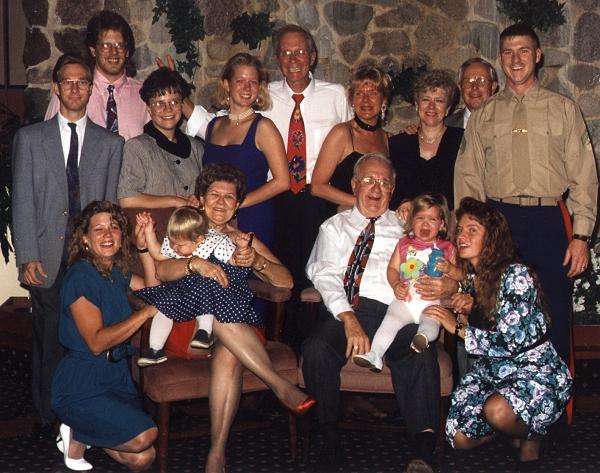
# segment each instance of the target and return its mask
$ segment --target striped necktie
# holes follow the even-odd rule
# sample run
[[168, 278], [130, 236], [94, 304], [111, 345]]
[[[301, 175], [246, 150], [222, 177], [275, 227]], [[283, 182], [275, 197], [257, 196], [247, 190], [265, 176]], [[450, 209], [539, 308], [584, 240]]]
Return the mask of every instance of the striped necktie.
[[359, 288], [363, 274], [367, 264], [371, 250], [373, 246], [375, 235], [375, 222], [379, 217], [369, 218], [369, 222], [359, 235], [349, 259], [343, 282], [345, 291], [349, 302], [355, 310], [358, 306], [359, 302]]
[[114, 85], [109, 85], [107, 89], [109, 94], [106, 107], [107, 116], [106, 121], [106, 129], [114, 133], [118, 133], [118, 124], [117, 107], [116, 102], [114, 96]]

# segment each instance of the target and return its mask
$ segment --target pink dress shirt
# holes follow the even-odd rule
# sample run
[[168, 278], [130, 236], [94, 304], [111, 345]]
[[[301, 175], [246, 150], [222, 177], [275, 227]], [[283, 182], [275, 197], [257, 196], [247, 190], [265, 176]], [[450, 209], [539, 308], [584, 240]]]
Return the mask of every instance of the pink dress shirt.
[[[115, 88], [113, 93], [117, 105], [118, 123], [119, 134], [126, 140], [139, 135], [143, 133], [143, 127], [150, 119], [146, 105], [141, 99], [139, 93], [142, 83], [124, 74], [112, 84]], [[96, 68], [94, 72], [92, 93], [87, 108], [87, 115], [93, 122], [103, 127], [106, 127], [106, 105], [108, 98], [108, 92], [107, 88], [110, 83]], [[53, 93], [45, 115], [45, 120], [52, 118], [59, 111], [59, 99]]]

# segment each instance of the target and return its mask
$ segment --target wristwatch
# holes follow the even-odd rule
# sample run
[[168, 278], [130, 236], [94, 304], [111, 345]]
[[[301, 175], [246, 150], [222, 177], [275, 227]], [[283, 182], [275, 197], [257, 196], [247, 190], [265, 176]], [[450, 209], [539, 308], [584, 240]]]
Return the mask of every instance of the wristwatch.
[[590, 245], [592, 239], [591, 236], [584, 235], [578, 234], [573, 234], [572, 237], [574, 239], [583, 241]]

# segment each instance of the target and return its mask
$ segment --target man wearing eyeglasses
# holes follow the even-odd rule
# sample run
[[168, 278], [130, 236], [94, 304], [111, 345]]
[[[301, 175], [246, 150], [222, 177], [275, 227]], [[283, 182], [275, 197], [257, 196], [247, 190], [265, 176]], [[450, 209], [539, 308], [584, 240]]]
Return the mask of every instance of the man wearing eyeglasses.
[[457, 110], [445, 119], [445, 125], [465, 129], [472, 112], [476, 110], [491, 96], [496, 93], [498, 86], [497, 74], [494, 68], [490, 63], [479, 57], [475, 57], [469, 59], [462, 64], [459, 70], [459, 76], [458, 80], [461, 94], [465, 107]]
[[[150, 120], [146, 106], [139, 96], [141, 82], [126, 75], [126, 70], [135, 51], [135, 42], [132, 30], [123, 17], [109, 10], [104, 10], [93, 16], [88, 22], [85, 42], [88, 50], [95, 62], [92, 93], [88, 106], [88, 116], [93, 122], [119, 134], [127, 140], [142, 133], [144, 124]], [[47, 120], [53, 117], [59, 109], [59, 101], [53, 96], [49, 104], [45, 118]]]
[[[336, 426], [339, 410], [340, 371], [350, 356], [369, 352], [372, 338], [382, 322], [388, 305], [395, 297], [386, 277], [387, 266], [398, 241], [404, 234], [403, 228], [396, 214], [388, 208], [394, 187], [395, 172], [389, 160], [380, 154], [366, 154], [356, 162], [351, 183], [357, 204], [351, 209], [341, 212], [326, 220], [321, 226], [306, 268], [307, 275], [321, 295], [323, 301], [317, 322], [311, 334], [302, 344], [303, 374], [308, 392], [318, 400], [315, 409], [317, 420], [324, 444], [319, 456], [319, 471], [335, 471], [341, 464], [341, 450]], [[386, 361], [391, 370], [394, 388], [404, 422], [412, 437], [414, 456], [409, 471], [432, 472], [435, 431], [439, 424], [438, 404], [440, 389], [439, 369], [434, 344], [417, 356], [409, 347], [418, 326], [412, 323], [399, 332], [386, 355]]]
[[14, 240], [16, 263], [19, 268], [19, 280], [29, 288], [32, 306], [33, 325], [31, 361], [32, 398], [34, 411], [34, 436], [47, 438], [52, 435], [55, 418], [50, 406], [51, 385], [53, 373], [63, 353], [58, 337], [59, 293], [68, 258], [66, 245], [71, 235], [71, 230], [82, 208], [94, 200], [109, 200], [116, 203], [116, 193], [122, 153], [123, 139], [88, 120], [86, 109], [92, 90], [90, 69], [80, 57], [64, 55], [59, 58], [53, 72], [52, 91], [59, 105], [58, 113], [50, 120], [22, 128], [16, 133], [13, 150], [13, 188], [12, 203]]

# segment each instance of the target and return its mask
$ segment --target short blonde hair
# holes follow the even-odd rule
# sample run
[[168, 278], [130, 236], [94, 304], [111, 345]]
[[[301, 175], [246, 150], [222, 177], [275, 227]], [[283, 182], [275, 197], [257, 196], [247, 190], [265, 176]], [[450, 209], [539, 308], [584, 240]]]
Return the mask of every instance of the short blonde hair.
[[229, 109], [229, 94], [225, 89], [223, 83], [226, 80], [230, 82], [238, 66], [249, 66], [255, 68], [259, 77], [259, 86], [257, 100], [253, 103], [252, 108], [259, 111], [270, 109], [272, 104], [268, 89], [268, 75], [261, 61], [255, 56], [245, 53], [238, 53], [231, 57], [227, 62], [224, 67], [221, 75], [221, 79], [218, 83], [215, 98], [215, 104], [218, 108], [225, 109]]
[[407, 218], [404, 228], [407, 235], [413, 231], [413, 223], [415, 215], [419, 212], [434, 207], [438, 208], [440, 217], [442, 221], [442, 225], [437, 236], [440, 238], [445, 239], [447, 236], [450, 216], [450, 212], [448, 207], [447, 200], [443, 194], [436, 193], [432, 194], [422, 194], [416, 197], [412, 201], [412, 207]]
[[350, 102], [352, 102], [354, 94], [358, 85], [361, 83], [366, 81], [373, 82], [377, 89], [383, 95], [385, 104], [388, 105], [392, 98], [393, 86], [391, 76], [378, 67], [368, 64], [363, 64], [355, 70], [348, 84], [348, 97]]
[[183, 206], [174, 210], [167, 224], [167, 237], [170, 239], [180, 239], [192, 241], [196, 241], [199, 236], [205, 236], [208, 231], [208, 220], [206, 214], [197, 208], [189, 206]]

